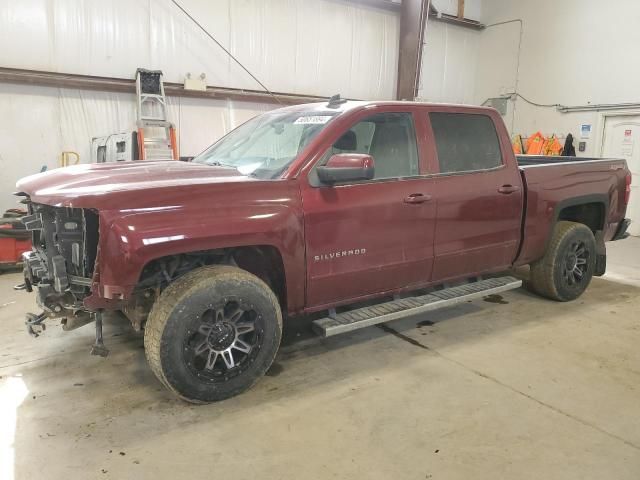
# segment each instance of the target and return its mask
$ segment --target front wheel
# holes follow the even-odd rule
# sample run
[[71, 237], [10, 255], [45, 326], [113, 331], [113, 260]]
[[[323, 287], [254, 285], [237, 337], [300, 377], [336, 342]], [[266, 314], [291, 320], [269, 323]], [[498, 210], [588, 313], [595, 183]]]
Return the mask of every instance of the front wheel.
[[565, 221], [560, 221], [556, 225], [550, 242], [544, 257], [531, 265], [529, 287], [535, 292], [545, 297], [559, 301], [567, 301], [574, 300], [582, 294], [590, 283], [595, 269], [596, 259], [596, 245], [593, 233], [588, 227], [580, 223]]
[[164, 385], [185, 400], [195, 403], [205, 403], [223, 400], [249, 389], [271, 366], [279, 346], [282, 329], [282, 317], [278, 301], [272, 290], [259, 278], [239, 268], [228, 266], [211, 266], [197, 269], [179, 278], [163, 291], [150, 312], [145, 329], [145, 350], [148, 361], [154, 373]]

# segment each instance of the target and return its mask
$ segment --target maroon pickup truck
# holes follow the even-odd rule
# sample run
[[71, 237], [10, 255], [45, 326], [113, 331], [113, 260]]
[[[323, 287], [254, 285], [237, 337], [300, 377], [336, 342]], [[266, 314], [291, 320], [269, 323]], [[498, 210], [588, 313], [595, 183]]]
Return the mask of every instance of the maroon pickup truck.
[[96, 321], [95, 354], [107, 354], [102, 339], [103, 311], [122, 311], [143, 334], [147, 359], [159, 380], [183, 399], [199, 403], [221, 400], [246, 390], [269, 369], [279, 347], [284, 317], [314, 313], [313, 329], [325, 337], [518, 287], [522, 281], [499, 272], [530, 264], [530, 289], [558, 302], [572, 300], [583, 293], [593, 276], [605, 273], [605, 242], [625, 238], [631, 177], [624, 160], [514, 156], [504, 124], [495, 109], [402, 102], [347, 102], [333, 99], [327, 103], [294, 106], [265, 113], [235, 129], [190, 162], [136, 162], [71, 166], [24, 178], [17, 187], [30, 211], [24, 222], [33, 235], [33, 251], [25, 255], [25, 283], [17, 288], [36, 291], [43, 313], [26, 315], [29, 332], [38, 335], [45, 319], [60, 317], [65, 330]]

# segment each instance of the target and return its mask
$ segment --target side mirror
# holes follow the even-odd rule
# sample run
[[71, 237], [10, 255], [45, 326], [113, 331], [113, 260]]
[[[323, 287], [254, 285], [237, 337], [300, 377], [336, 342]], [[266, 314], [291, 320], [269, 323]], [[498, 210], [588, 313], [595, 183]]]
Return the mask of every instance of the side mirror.
[[341, 154], [336, 154], [330, 157], [326, 165], [317, 167], [317, 171], [318, 177], [322, 183], [331, 184], [351, 181], [366, 180], [374, 179], [374, 160], [372, 156], [364, 154], [346, 153]]

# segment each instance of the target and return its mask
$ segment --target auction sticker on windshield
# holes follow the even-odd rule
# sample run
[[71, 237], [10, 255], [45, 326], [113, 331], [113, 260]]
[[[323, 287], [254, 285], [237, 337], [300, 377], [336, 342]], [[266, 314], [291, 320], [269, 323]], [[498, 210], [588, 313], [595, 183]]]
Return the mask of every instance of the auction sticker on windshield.
[[324, 124], [328, 122], [333, 116], [327, 115], [320, 115], [318, 116], [302, 116], [295, 120], [294, 124]]

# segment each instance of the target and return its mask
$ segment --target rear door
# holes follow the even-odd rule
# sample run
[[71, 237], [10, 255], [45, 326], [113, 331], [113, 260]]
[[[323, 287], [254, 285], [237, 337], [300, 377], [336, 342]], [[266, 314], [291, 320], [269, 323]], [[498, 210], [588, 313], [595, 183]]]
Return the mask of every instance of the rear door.
[[601, 156], [611, 158], [622, 158], [626, 159], [628, 167], [632, 174], [632, 178], [630, 202], [627, 208], [627, 215], [632, 221], [628, 231], [632, 235], [640, 235], [640, 115], [622, 115], [605, 117], [604, 135]]
[[305, 216], [305, 232], [307, 255], [307, 304], [311, 309], [428, 282], [430, 278], [433, 259], [433, 235], [435, 223], [435, 198], [432, 193], [434, 180], [424, 175], [425, 163], [415, 131], [425, 132], [425, 121], [416, 122], [413, 107], [404, 107], [397, 111], [385, 106], [384, 112], [361, 111], [347, 127], [338, 131], [328, 141], [325, 152], [315, 166], [325, 163], [332, 154], [346, 152], [370, 154], [375, 160], [375, 176], [373, 180], [328, 186], [319, 183], [314, 167], [307, 176], [308, 184], [301, 184]]
[[[509, 267], [515, 258], [519, 247], [523, 196], [521, 178], [513, 154], [508, 151], [510, 145], [501, 141], [495, 126], [500, 117], [492, 118], [493, 112], [481, 113], [467, 113], [463, 110], [449, 109], [445, 111], [431, 110], [428, 115], [436, 153], [438, 174], [435, 181], [434, 192], [437, 199], [437, 217], [435, 234], [433, 280], [439, 281], [501, 270]], [[508, 138], [505, 127], [500, 123], [502, 138]]]

